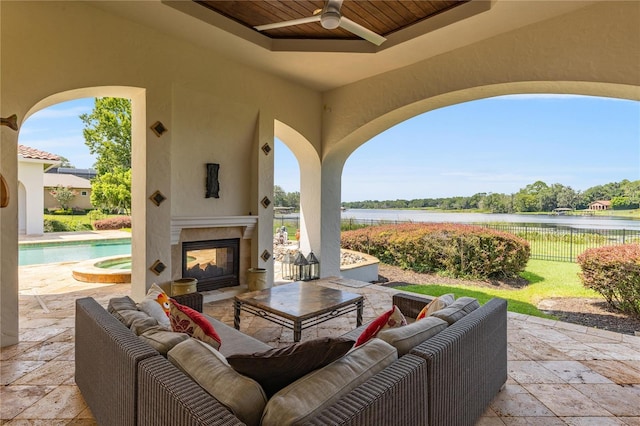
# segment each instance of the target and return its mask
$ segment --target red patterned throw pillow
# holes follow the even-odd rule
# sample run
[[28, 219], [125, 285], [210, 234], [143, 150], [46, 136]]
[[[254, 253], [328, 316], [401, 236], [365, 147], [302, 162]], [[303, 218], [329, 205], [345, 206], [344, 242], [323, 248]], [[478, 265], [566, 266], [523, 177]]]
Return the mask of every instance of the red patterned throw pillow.
[[406, 319], [397, 306], [394, 305], [392, 309], [381, 315], [368, 325], [358, 338], [354, 347], [360, 346], [376, 336], [381, 330], [403, 326], [407, 324]]
[[171, 324], [173, 331], [185, 333], [192, 337], [211, 345], [214, 349], [219, 349], [221, 345], [221, 340], [213, 326], [201, 313], [187, 306], [182, 305], [171, 298], [170, 317]]

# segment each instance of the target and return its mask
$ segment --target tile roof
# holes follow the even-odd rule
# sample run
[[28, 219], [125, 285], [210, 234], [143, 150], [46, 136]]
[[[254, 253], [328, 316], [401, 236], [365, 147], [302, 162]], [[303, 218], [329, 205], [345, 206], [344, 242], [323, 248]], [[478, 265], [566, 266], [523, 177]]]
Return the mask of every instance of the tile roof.
[[18, 144], [18, 155], [24, 158], [33, 159], [53, 161], [59, 161], [60, 157], [54, 154], [43, 151], [23, 145]]
[[43, 183], [45, 188], [54, 187], [60, 185], [66, 187], [76, 188], [83, 189], [91, 189], [91, 182], [87, 179], [79, 177], [74, 175], [68, 174], [59, 174], [45, 173], [43, 176]]

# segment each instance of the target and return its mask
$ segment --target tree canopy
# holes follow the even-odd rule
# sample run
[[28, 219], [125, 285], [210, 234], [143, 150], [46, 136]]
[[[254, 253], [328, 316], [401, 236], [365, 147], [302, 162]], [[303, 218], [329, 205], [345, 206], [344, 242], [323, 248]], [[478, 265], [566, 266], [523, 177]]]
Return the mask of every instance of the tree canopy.
[[550, 212], [557, 208], [586, 209], [591, 202], [599, 200], [611, 200], [613, 209], [634, 209], [640, 207], [640, 180], [630, 181], [625, 179], [620, 182], [609, 183], [592, 187], [582, 192], [575, 190], [568, 186], [556, 183], [549, 185], [541, 181], [537, 181], [522, 188], [518, 192], [511, 194], [485, 193], [479, 193], [469, 197], [458, 196], [445, 198], [402, 200], [369, 200], [353, 202], [342, 202], [343, 207], [376, 209], [385, 208], [437, 208], [449, 210], [476, 209], [498, 213], [533, 212]]
[[81, 114], [80, 118], [84, 124], [83, 135], [85, 139], [85, 143], [89, 148], [90, 153], [98, 157], [94, 166], [99, 176], [118, 167], [125, 170], [131, 169], [131, 103], [129, 99], [106, 97], [102, 98], [95, 98], [94, 108], [90, 114]]
[[98, 174], [92, 181], [92, 191], [91, 200], [92, 204], [106, 210], [129, 213], [131, 206], [131, 103], [130, 99], [105, 97], [95, 99], [94, 108], [90, 114], [83, 114], [79, 116], [85, 125], [83, 132], [85, 142], [92, 154], [96, 155], [96, 162], [94, 166]]

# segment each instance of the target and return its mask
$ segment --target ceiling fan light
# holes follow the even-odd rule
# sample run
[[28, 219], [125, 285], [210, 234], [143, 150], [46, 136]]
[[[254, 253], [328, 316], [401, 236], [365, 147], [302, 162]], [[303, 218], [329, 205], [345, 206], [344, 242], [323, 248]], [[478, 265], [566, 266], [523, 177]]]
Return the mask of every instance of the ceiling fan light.
[[339, 27], [341, 17], [340, 13], [336, 11], [325, 11], [321, 16], [321, 24], [323, 28], [328, 29], [335, 29]]

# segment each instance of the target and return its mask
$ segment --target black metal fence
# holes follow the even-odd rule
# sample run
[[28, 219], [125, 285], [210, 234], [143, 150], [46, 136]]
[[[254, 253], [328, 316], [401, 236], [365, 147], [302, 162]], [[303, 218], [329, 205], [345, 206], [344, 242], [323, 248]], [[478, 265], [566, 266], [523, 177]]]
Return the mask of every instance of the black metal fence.
[[[531, 259], [572, 262], [576, 262], [577, 256], [588, 249], [602, 246], [632, 243], [640, 244], [640, 230], [616, 229], [589, 229], [549, 226], [540, 224], [478, 223], [477, 225], [514, 234], [528, 241], [531, 248]], [[342, 220], [341, 227], [343, 231], [357, 229], [368, 226], [406, 223], [406, 221], [375, 220], [347, 218]], [[290, 236], [299, 226], [299, 217], [283, 217], [274, 218], [274, 229], [284, 226], [288, 228]]]

